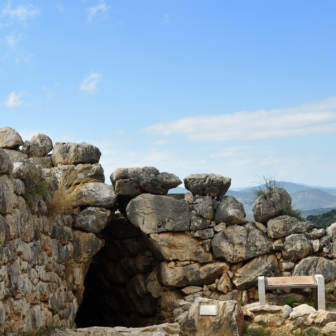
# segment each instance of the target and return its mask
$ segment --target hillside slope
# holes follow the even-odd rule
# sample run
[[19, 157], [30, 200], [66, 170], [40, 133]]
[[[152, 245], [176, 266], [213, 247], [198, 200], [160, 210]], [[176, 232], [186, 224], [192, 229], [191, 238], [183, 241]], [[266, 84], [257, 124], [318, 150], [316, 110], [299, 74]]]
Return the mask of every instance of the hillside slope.
[[291, 194], [292, 200], [292, 204], [295, 209], [299, 209], [302, 211], [320, 208], [332, 207], [336, 206], [336, 196], [330, 194], [318, 189], [311, 189], [307, 190], [301, 191]]

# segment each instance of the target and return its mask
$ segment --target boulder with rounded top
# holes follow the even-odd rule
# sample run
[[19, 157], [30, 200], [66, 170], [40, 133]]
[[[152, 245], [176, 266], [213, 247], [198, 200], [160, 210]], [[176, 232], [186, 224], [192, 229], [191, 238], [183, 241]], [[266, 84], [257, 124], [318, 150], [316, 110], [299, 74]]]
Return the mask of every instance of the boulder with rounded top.
[[244, 209], [243, 204], [238, 201], [237, 199], [230, 195], [222, 197], [218, 206], [215, 213], [215, 220], [217, 223], [224, 222], [227, 224], [240, 224], [245, 222], [246, 213], [245, 213]]
[[23, 141], [19, 133], [12, 128], [10, 127], [3, 127], [5, 128], [0, 128], [0, 148], [9, 148], [9, 149], [13, 148], [17, 148], [22, 145], [23, 145]]
[[53, 148], [53, 143], [51, 139], [47, 135], [40, 133], [38, 133], [30, 140], [29, 153], [32, 156], [41, 157], [47, 155]]

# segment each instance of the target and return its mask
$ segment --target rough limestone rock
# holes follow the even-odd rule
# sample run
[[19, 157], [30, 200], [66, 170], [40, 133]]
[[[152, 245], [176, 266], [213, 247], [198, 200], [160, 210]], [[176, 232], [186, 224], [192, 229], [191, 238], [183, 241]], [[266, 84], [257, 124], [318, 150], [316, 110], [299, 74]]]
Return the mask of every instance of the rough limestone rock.
[[[220, 301], [203, 298], [197, 298], [190, 308], [187, 315], [180, 323], [181, 336], [188, 336], [192, 335], [199, 336], [220, 336], [224, 335], [227, 336], [242, 336], [244, 320], [242, 308], [236, 301], [228, 300], [230, 301]], [[213, 305], [217, 306], [217, 316], [200, 316], [199, 311], [201, 305]]]
[[229, 273], [223, 273], [222, 277], [220, 278], [218, 283], [217, 286], [218, 291], [225, 293], [232, 291], [233, 287], [231, 280], [228, 274]]
[[60, 165], [56, 167], [45, 169], [44, 171], [47, 177], [54, 176], [60, 183], [63, 179], [68, 180], [72, 184], [76, 184], [88, 182], [104, 182], [105, 180], [104, 172], [103, 167], [99, 164], [80, 164], [76, 165]]
[[167, 194], [168, 190], [176, 187], [182, 183], [176, 175], [167, 173], [166, 172], [160, 173], [156, 168], [152, 167], [145, 167], [141, 168], [118, 168], [112, 173], [110, 177], [112, 184], [115, 188], [116, 193], [121, 195], [134, 196], [138, 195], [142, 193], [149, 193], [158, 194], [162, 195]]
[[158, 275], [161, 282], [164, 286], [174, 287], [195, 286], [199, 286], [212, 284], [215, 280], [221, 276], [224, 272], [229, 270], [229, 265], [226, 263], [216, 262], [204, 265], [196, 263], [185, 266], [174, 266], [170, 263], [162, 262], [159, 267]]
[[272, 238], [282, 238], [294, 233], [302, 233], [307, 231], [310, 227], [310, 223], [305, 221], [301, 221], [295, 218], [290, 216], [284, 215], [268, 221], [267, 223], [267, 227], [268, 235]]
[[87, 232], [96, 234], [101, 232], [106, 226], [109, 217], [111, 213], [109, 210], [98, 208], [92, 207], [88, 207], [82, 211], [76, 216], [76, 220], [74, 223], [73, 227]]
[[32, 137], [30, 141], [30, 143], [29, 152], [31, 156], [41, 157], [47, 155], [53, 148], [53, 143], [51, 139], [47, 135], [40, 133], [39, 133]]
[[238, 270], [235, 275], [233, 282], [237, 287], [240, 290], [246, 289], [252, 286], [257, 286], [258, 280], [258, 276], [274, 277], [281, 276], [279, 271], [277, 258], [273, 255], [265, 255], [254, 259]]
[[249, 222], [246, 224], [241, 226], [237, 225], [232, 225], [215, 235], [212, 241], [212, 249], [215, 258], [224, 258], [227, 262], [235, 263], [253, 258], [271, 251], [273, 244], [273, 242], [267, 235], [257, 228], [253, 222]]
[[218, 174], [192, 174], [184, 178], [184, 182], [186, 189], [190, 191], [194, 196], [205, 196], [220, 197], [224, 196], [231, 185], [231, 178], [225, 177]]
[[193, 231], [201, 230], [206, 229], [208, 228], [211, 222], [211, 220], [205, 219], [198, 215], [194, 213], [191, 213], [190, 230]]
[[16, 162], [22, 162], [24, 160], [28, 159], [28, 155], [27, 155], [23, 153], [18, 150], [8, 149], [4, 149], [4, 150], [10, 158], [13, 163]]
[[16, 198], [14, 191], [14, 186], [11, 181], [9, 177], [6, 175], [0, 175], [0, 214], [6, 214], [11, 213], [13, 209], [15, 204]]
[[100, 158], [101, 154], [100, 150], [96, 147], [85, 142], [81, 143], [70, 143], [72, 142], [64, 143], [56, 142], [53, 149], [52, 159], [55, 166], [59, 164], [63, 165], [72, 164], [80, 164], [80, 163], [84, 164], [88, 163], [92, 164], [99, 163]]
[[213, 198], [210, 196], [195, 196], [193, 200], [193, 210], [195, 210], [198, 215], [199, 215], [205, 219], [213, 219], [214, 215], [213, 202]]
[[183, 300], [184, 296], [181, 292], [180, 290], [176, 289], [177, 290], [172, 290], [163, 292], [160, 298], [159, 298], [157, 307], [158, 313], [158, 320], [160, 321], [173, 322], [174, 320], [174, 309], [179, 308], [179, 300]]
[[4, 150], [0, 148], [0, 174], [12, 174], [13, 170], [13, 164], [8, 154]]
[[81, 191], [78, 197], [78, 206], [82, 206], [87, 205], [93, 207], [102, 207], [109, 208], [113, 207], [117, 199], [117, 195], [116, 195], [112, 186], [99, 182], [92, 182], [88, 183], [81, 187]]
[[228, 195], [230, 196], [226, 196], [222, 197], [218, 206], [215, 213], [215, 220], [217, 223], [224, 222], [227, 224], [240, 224], [245, 222], [246, 213], [245, 213], [244, 209], [243, 204], [233, 197], [234, 196]]
[[86, 261], [92, 259], [92, 257], [104, 246], [103, 242], [98, 239], [95, 235], [91, 233], [87, 233], [79, 231], [74, 231], [73, 234], [73, 243], [74, 249], [73, 256], [75, 260], [80, 261]]
[[161, 260], [196, 261], [202, 263], [211, 262], [213, 258], [211, 252], [205, 252], [202, 246], [203, 245], [199, 245], [197, 240], [183, 233], [163, 233], [159, 234], [150, 234], [149, 241], [152, 247], [154, 254]]
[[309, 240], [302, 234], [293, 234], [291, 235], [286, 237], [285, 240], [284, 246], [282, 252], [284, 258], [287, 259], [292, 259], [296, 260], [298, 259], [302, 259], [309, 255], [313, 253], [313, 246], [310, 240]]
[[131, 200], [126, 209], [127, 215], [132, 224], [141, 229], [144, 233], [148, 234], [169, 231], [182, 231], [189, 230], [191, 214], [187, 202], [169, 197], [160, 195], [142, 194]]
[[278, 216], [282, 214], [283, 210], [291, 206], [291, 197], [285, 189], [278, 187], [273, 187], [271, 196], [261, 196], [256, 200], [252, 210], [254, 215], [255, 220], [258, 222], [265, 223], [269, 220]]
[[322, 237], [326, 234], [326, 230], [322, 228], [323, 229], [313, 230], [312, 232], [306, 233], [307, 238], [310, 239], [318, 239]]
[[324, 277], [326, 282], [332, 281], [332, 280], [336, 279], [336, 263], [333, 261], [325, 259], [326, 258], [312, 256], [301, 260], [295, 267], [293, 272], [293, 276], [305, 276], [318, 274], [322, 274]]
[[0, 128], [0, 148], [17, 148], [22, 145], [23, 145], [23, 142], [21, 137], [18, 132], [13, 129], [10, 127], [3, 127], [5, 128]]
[[100, 327], [80, 328], [72, 330], [58, 331], [56, 336], [85, 336], [89, 335], [102, 336], [180, 336], [180, 329], [178, 323], [166, 323], [164, 324], [156, 325], [144, 327], [137, 328], [117, 327], [112, 328], [106, 327]]

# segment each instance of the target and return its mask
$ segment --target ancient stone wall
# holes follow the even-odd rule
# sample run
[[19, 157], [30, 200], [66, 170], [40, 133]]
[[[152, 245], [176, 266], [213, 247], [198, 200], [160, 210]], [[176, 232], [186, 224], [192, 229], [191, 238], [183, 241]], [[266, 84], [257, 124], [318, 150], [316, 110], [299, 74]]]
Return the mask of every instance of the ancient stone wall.
[[[222, 301], [236, 300], [243, 305], [258, 301], [257, 277], [323, 274], [329, 288], [333, 288], [336, 277], [336, 222], [327, 230], [314, 228], [311, 223], [290, 216], [291, 197], [284, 189], [276, 187], [256, 200], [253, 210], [255, 221], [247, 221], [243, 206], [235, 197], [225, 195], [231, 184], [231, 179], [215, 174], [194, 174], [184, 178], [184, 185], [191, 192], [186, 194], [167, 194], [170, 189], [182, 183], [175, 174], [161, 173], [153, 167], [135, 168], [118, 168], [110, 177], [112, 185], [105, 184], [104, 171], [99, 164], [100, 150], [86, 143], [53, 143], [46, 135], [38, 134], [29, 142], [23, 142], [19, 134], [10, 128], [0, 129], [0, 173], [0, 241], [1, 245], [0, 294], [0, 324], [2, 329], [11, 327], [15, 330], [22, 331], [62, 323], [68, 326], [115, 326], [119, 325], [135, 327], [178, 321], [182, 325], [187, 323], [190, 306], [198, 298]], [[71, 214], [52, 217], [48, 216], [48, 203], [53, 192], [59, 188], [63, 175], [70, 171], [78, 175], [78, 180], [87, 183], [82, 185], [78, 201]], [[44, 178], [51, 182], [50, 193], [43, 197], [37, 197], [35, 208], [27, 204], [25, 192], [26, 180], [25, 172], [32, 166], [39, 165]], [[311, 293], [307, 291], [292, 292], [286, 290], [267, 294], [268, 302], [277, 303], [293, 296], [303, 299]], [[336, 301], [330, 290], [327, 295], [327, 300]]]

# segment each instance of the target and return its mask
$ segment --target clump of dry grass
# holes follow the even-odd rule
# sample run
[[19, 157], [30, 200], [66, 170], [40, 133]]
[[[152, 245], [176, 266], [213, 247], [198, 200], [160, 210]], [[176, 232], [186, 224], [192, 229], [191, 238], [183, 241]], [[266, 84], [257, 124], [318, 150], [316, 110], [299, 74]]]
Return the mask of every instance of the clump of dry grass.
[[[83, 175], [87, 169], [85, 166], [78, 169], [72, 169], [70, 168], [64, 171], [60, 177], [58, 182], [58, 186], [56, 190], [53, 194], [47, 205], [48, 210], [47, 217], [54, 217], [58, 215], [62, 215], [71, 214], [74, 207], [78, 207], [82, 203], [83, 199], [82, 195], [82, 190], [84, 185], [91, 182], [97, 182], [97, 180], [90, 178], [83, 178]], [[71, 162], [75, 162], [75, 156], [71, 158]], [[87, 199], [84, 201], [89, 202]]]

